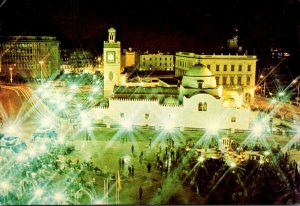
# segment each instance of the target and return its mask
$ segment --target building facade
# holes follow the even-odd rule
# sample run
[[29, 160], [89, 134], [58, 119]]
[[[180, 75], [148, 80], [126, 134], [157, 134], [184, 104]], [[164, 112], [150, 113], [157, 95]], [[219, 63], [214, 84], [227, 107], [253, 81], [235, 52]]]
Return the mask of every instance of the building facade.
[[135, 67], [136, 65], [137, 56], [137, 52], [133, 51], [132, 48], [127, 48], [129, 49], [124, 49], [122, 54], [121, 57], [122, 61], [121, 59], [121, 66], [122, 68], [131, 67]]
[[33, 80], [34, 79], [48, 79], [52, 76], [56, 76], [60, 71], [60, 55], [59, 48], [60, 42], [56, 40], [56, 37], [44, 36], [13, 36], [5, 37], [1, 36], [0, 39], [0, 74], [2, 77], [6, 77], [12, 74], [13, 76], [18, 75], [22, 76], [24, 78]]
[[156, 70], [173, 71], [174, 69], [174, 55], [166, 54], [158, 52], [157, 54], [151, 54], [145, 53], [140, 55], [139, 60], [139, 66], [140, 70]]
[[214, 55], [201, 55], [193, 53], [183, 52], [177, 52], [175, 58], [176, 58], [175, 69], [175, 76], [181, 76], [185, 74], [193, 65], [200, 63], [207, 66], [207, 67], [215, 76], [217, 85], [222, 85], [223, 87], [224, 94], [232, 95], [232, 93], [236, 93], [243, 96], [243, 101], [250, 103], [254, 101], [255, 80], [256, 72], [256, 67], [257, 57], [253, 55]]
[[106, 107], [99, 107], [93, 108], [88, 111], [81, 114], [82, 121], [90, 121], [107, 125], [107, 127], [114, 125], [120, 125], [125, 127], [132, 126], [147, 126], [155, 128], [178, 128], [182, 129], [193, 128], [230, 129], [249, 130], [251, 109], [246, 105], [242, 105], [228, 99], [223, 98], [220, 88], [217, 88], [215, 77], [204, 65], [195, 65], [185, 74], [179, 87], [166, 87], [162, 86], [152, 87], [145, 87], [115, 86], [114, 94], [109, 100], [109, 105]]
[[121, 80], [120, 78], [121, 70], [121, 45], [120, 41], [116, 41], [116, 31], [114, 28], [110, 28], [109, 30], [108, 28], [108, 41], [104, 41], [103, 55], [103, 59], [104, 81], [104, 96], [105, 98], [109, 97], [113, 94], [113, 90], [115, 85], [119, 85]]

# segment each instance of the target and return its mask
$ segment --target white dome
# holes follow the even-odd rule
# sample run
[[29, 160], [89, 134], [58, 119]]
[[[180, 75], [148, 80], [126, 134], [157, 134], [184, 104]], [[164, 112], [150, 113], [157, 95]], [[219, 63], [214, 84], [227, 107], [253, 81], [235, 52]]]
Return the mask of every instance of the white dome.
[[209, 69], [205, 66], [201, 64], [197, 64], [192, 67], [186, 72], [185, 76], [200, 77], [206, 77], [213, 76], [213, 75]]
[[196, 89], [197, 88], [201, 89], [216, 88], [216, 81], [214, 76], [209, 69], [205, 66], [201, 64], [197, 64], [190, 68], [183, 77], [181, 85], [186, 88], [192, 88]]

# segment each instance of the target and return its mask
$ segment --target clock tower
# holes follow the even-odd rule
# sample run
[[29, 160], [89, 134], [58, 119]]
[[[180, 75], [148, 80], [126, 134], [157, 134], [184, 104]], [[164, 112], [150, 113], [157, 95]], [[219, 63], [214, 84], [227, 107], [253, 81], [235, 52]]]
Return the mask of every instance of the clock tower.
[[121, 45], [120, 41], [116, 41], [116, 31], [114, 28], [110, 28], [109, 30], [108, 28], [108, 41], [104, 41], [103, 55], [104, 63], [103, 72], [104, 70], [104, 98], [108, 98], [113, 94], [113, 90], [115, 85], [119, 85], [120, 81], [121, 61]]

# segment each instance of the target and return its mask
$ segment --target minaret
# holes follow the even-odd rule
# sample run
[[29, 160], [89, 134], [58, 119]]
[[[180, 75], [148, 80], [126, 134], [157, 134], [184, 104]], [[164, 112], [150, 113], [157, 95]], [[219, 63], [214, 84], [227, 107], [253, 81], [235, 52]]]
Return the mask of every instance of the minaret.
[[104, 41], [103, 56], [104, 63], [103, 67], [104, 73], [104, 96], [105, 98], [109, 98], [113, 93], [114, 86], [120, 84], [121, 59], [121, 45], [120, 41], [116, 41], [116, 31], [114, 28], [110, 28], [109, 30], [108, 28], [108, 41]]

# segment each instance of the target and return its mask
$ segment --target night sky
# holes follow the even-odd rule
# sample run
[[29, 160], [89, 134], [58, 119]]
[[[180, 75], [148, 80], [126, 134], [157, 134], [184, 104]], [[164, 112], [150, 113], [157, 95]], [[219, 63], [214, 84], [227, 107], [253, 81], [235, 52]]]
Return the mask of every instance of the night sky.
[[266, 55], [272, 47], [281, 47], [294, 56], [299, 57], [299, 41], [300, 37], [299, 14], [299, 0], [253, 0], [249, 1], [235, 0], [187, 0], [153, 0], [149, 1], [125, 0], [106, 1], [102, 0], [47, 0], [0, 0], [0, 30], [0, 35], [43, 35], [56, 36], [61, 43], [61, 48], [80, 48], [89, 49], [96, 53], [102, 53], [103, 41], [107, 39], [107, 30], [111, 25], [117, 29], [117, 39], [121, 41], [123, 48], [131, 47], [142, 50], [155, 50], [175, 52], [182, 51], [201, 53], [219, 53], [226, 44], [226, 40], [232, 37], [234, 33], [234, 29], [238, 29], [239, 43], [249, 54]]

